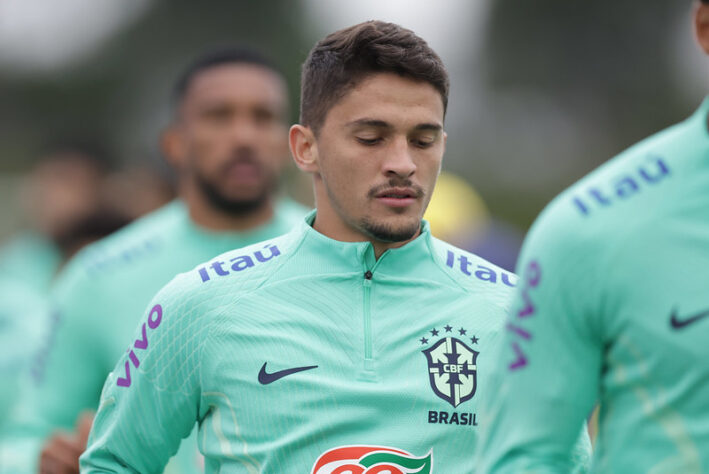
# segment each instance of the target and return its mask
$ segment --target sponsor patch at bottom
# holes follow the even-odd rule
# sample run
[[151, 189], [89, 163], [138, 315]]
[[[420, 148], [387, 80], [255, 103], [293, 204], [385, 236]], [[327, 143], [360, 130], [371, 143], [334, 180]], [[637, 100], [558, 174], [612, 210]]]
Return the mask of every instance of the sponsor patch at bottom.
[[406, 451], [401, 449], [383, 446], [354, 445], [350, 446], [342, 446], [328, 450], [319, 457], [311, 470], [311, 474], [375, 474], [379, 473], [396, 474], [428, 474], [433, 473], [433, 454], [431, 449], [424, 457], [417, 457]]

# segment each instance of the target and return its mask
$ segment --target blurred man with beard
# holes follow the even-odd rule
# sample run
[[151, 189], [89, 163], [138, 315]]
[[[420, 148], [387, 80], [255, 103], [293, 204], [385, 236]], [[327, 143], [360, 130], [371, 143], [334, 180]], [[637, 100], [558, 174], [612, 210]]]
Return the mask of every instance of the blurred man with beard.
[[[34, 362], [27, 390], [15, 412], [15, 419], [5, 435], [3, 465], [30, 472], [39, 460], [39, 471], [50, 473], [78, 472], [78, 457], [84, 449], [92, 417], [81, 412], [97, 409], [102, 383], [119, 358], [133, 342], [130, 337], [141, 312], [156, 291], [178, 273], [223, 252], [286, 233], [305, 213], [305, 208], [276, 196], [277, 181], [288, 156], [287, 131], [287, 91], [283, 76], [267, 59], [250, 50], [219, 50], [200, 57], [188, 67], [175, 85], [175, 117], [160, 141], [164, 155], [177, 171], [179, 199], [148, 215], [121, 231], [83, 250], [61, 274], [55, 288], [49, 335]], [[179, 473], [199, 470], [195, 440], [187, 440], [172, 467]], [[230, 273], [229, 265], [205, 269], [206, 276], [214, 278]]]

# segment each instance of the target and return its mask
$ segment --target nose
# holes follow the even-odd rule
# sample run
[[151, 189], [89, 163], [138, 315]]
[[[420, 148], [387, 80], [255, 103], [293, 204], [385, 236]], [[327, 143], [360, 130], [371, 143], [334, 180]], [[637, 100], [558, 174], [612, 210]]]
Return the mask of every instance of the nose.
[[233, 120], [230, 129], [230, 137], [233, 144], [237, 146], [246, 146], [253, 145], [258, 139], [258, 130], [253, 120], [250, 120], [246, 117], [240, 116]]
[[402, 178], [407, 178], [413, 175], [416, 170], [416, 166], [410, 145], [407, 138], [403, 137], [393, 141], [391, 146], [386, 155], [383, 170], [387, 176], [391, 176], [395, 175]]

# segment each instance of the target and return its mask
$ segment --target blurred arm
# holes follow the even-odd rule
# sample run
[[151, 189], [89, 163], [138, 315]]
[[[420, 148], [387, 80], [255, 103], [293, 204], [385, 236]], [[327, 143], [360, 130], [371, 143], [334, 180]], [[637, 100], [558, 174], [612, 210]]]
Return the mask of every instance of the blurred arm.
[[589, 415], [597, 398], [602, 348], [598, 331], [594, 324], [594, 305], [598, 304], [597, 279], [586, 262], [592, 259], [586, 245], [564, 226], [542, 222], [534, 228], [527, 240], [518, 267], [521, 277], [516, 293], [501, 350], [493, 391], [498, 396], [486, 402], [486, 418], [492, 421], [486, 425], [476, 456], [480, 472], [509, 473], [535, 472], [548, 473], [582, 472], [588, 468], [590, 444], [584, 421]]
[[92, 306], [94, 292], [83, 276], [74, 267], [61, 275], [52, 295], [53, 309], [49, 317], [43, 320], [47, 327], [28, 374], [24, 378], [18, 398], [3, 433], [2, 448], [4, 463], [26, 472], [35, 472], [41, 450], [56, 430], [65, 430], [65, 436], [71, 436], [77, 419], [84, 410], [96, 410], [106, 369], [101, 366], [100, 342], [101, 332], [95, 330], [95, 320], [100, 317], [100, 311], [88, 311]]

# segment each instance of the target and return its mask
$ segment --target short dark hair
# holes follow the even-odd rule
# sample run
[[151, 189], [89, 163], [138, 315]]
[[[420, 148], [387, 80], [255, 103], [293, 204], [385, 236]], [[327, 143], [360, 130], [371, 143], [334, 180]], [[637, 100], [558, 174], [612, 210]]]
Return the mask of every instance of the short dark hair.
[[175, 104], [179, 104], [183, 99], [194, 78], [204, 71], [211, 68], [227, 64], [245, 64], [261, 66], [271, 71], [283, 79], [285, 74], [270, 59], [260, 52], [254, 49], [243, 47], [227, 47], [208, 51], [193, 59], [182, 72], [174, 85], [172, 99]]
[[322, 125], [329, 110], [350, 90], [370, 74], [384, 72], [392, 72], [404, 77], [429, 83], [440, 93], [444, 108], [444, 114], [447, 107], [449, 84], [448, 74], [440, 58], [428, 45], [424, 40], [411, 31], [396, 24], [379, 21], [368, 21], [334, 32], [318, 42], [310, 52], [302, 67], [301, 86], [300, 123], [311, 128], [316, 134]]

